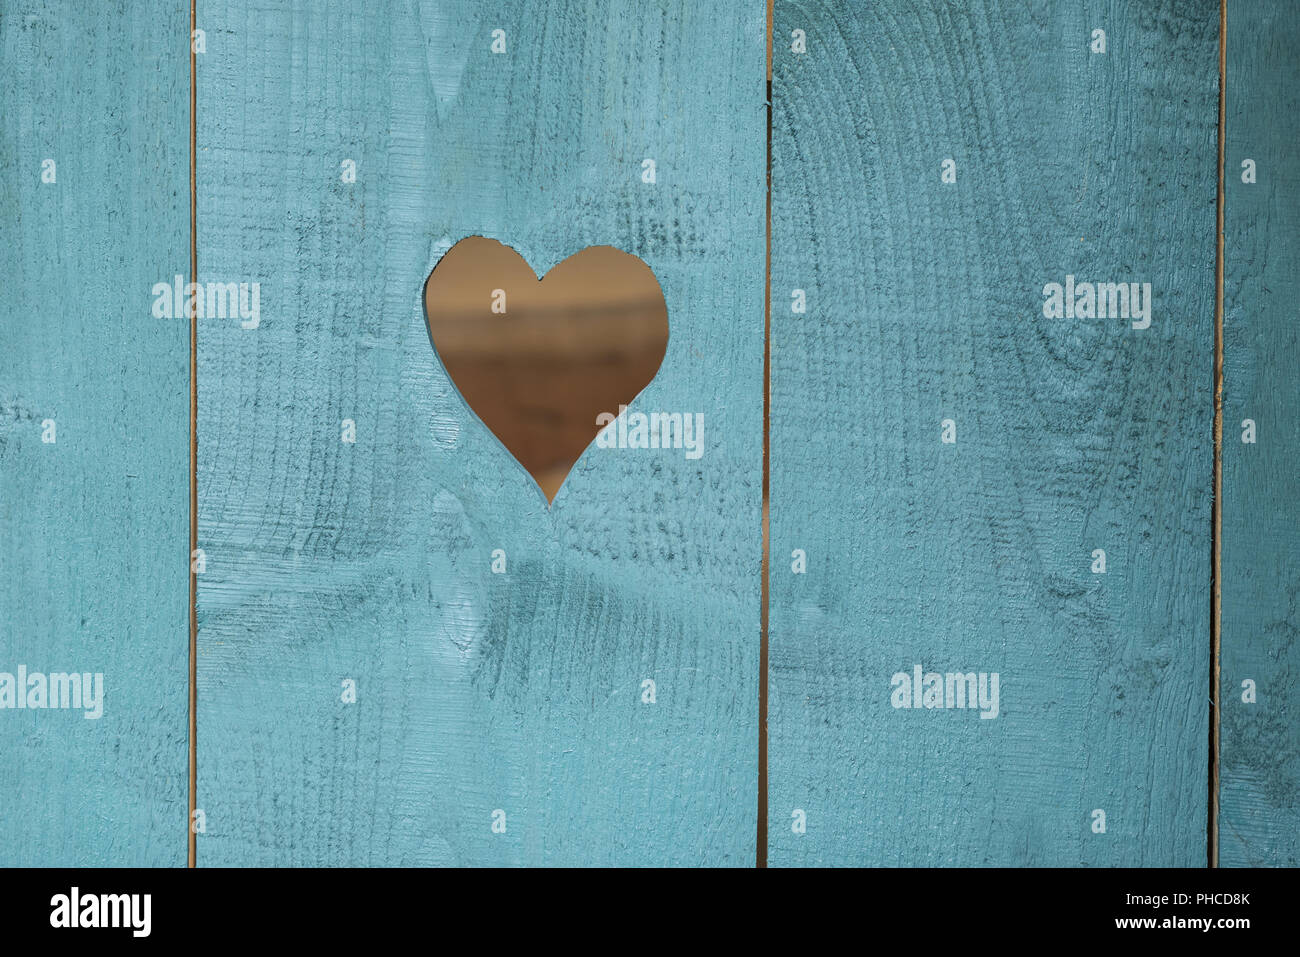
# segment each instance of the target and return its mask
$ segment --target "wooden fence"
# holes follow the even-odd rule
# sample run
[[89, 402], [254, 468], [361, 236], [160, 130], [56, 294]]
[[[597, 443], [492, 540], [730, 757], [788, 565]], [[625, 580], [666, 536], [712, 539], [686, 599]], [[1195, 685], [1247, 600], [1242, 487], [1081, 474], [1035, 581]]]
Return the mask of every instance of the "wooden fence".
[[[1300, 508], [1297, 504], [1300, 22], [1287, 0], [1227, 0], [1225, 32], [1215, 0], [897, 0], [869, 3], [742, 0], [396, 0], [372, 5], [286, 0], [170, 2], [0, 1], [0, 278], [0, 864], [252, 865], [1296, 865], [1300, 845]], [[663, 367], [632, 408], [702, 414], [704, 453], [587, 450], [551, 506], [455, 391], [428, 339], [421, 289], [440, 256], [464, 236], [493, 237], [517, 250], [539, 275], [586, 246], [611, 245], [643, 259], [663, 289], [671, 331]], [[243, 307], [186, 315], [191, 278], [220, 306], [228, 284], [245, 284]], [[54, 675], [83, 676], [81, 709], [58, 706]]]

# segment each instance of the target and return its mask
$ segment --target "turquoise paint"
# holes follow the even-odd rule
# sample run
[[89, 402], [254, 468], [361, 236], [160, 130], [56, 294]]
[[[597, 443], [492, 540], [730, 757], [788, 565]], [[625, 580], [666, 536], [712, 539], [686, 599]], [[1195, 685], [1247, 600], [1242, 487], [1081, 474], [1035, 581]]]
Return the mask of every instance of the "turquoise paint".
[[[761, 207], [761, 12], [734, 2], [720, 13], [572, 3], [520, 12], [473, 4], [397, 4], [383, 13], [203, 4], [209, 51], [200, 57], [200, 239], [204, 279], [261, 282], [261, 326], [205, 318], [201, 332], [201, 539], [211, 562], [200, 583], [201, 863], [750, 863], [754, 852]], [[848, 14], [779, 2], [776, 16], [771, 854], [772, 863], [1198, 864], [1204, 859], [1208, 509], [1215, 5], [973, 4], [966, 14], [927, 1]], [[102, 672], [104, 717], [49, 710], [0, 711], [0, 864], [173, 865], [184, 863], [188, 323], [151, 317], [151, 285], [187, 271], [187, 10], [10, 3], [0, 24], [0, 206], [7, 214], [0, 408], [0, 670]], [[1220, 861], [1225, 865], [1296, 864], [1295, 536], [1292, 240], [1294, 20], [1281, 2], [1229, 7]], [[418, 288], [451, 242], [476, 232], [516, 245], [539, 273], [583, 246], [608, 242], [645, 258], [666, 289], [673, 332], [667, 363], [638, 406], [705, 411], [710, 447], [702, 463], [586, 456], [553, 511], [452, 391], [424, 334]], [[1065, 276], [1151, 279], [1154, 325], [1041, 319], [1038, 286]], [[917, 664], [1000, 673], [999, 715], [891, 708], [889, 675]], [[1085, 52], [1092, 27], [1107, 29], [1107, 54]], [[1093, 546], [1108, 548], [1107, 575], [1087, 571]], [[940, 417], [957, 419], [957, 445], [938, 442]], [[790, 288], [807, 289], [809, 312], [789, 313]], [[343, 417], [358, 422], [357, 446], [337, 441]], [[658, 160], [659, 184], [639, 183], [644, 157]], [[809, 34], [802, 60], [787, 52], [795, 27]], [[788, 573], [794, 547], [808, 551], [807, 575]], [[495, 27], [507, 29], [507, 55], [487, 52]], [[340, 159], [358, 161], [358, 183], [339, 182]], [[355, 706], [338, 700], [343, 677], [359, 682]], [[1107, 810], [1107, 834], [1089, 832], [1091, 808]], [[495, 547], [508, 551], [508, 574], [489, 573]], [[657, 704], [640, 704], [643, 678], [657, 680]], [[957, 160], [957, 184], [938, 181], [945, 157]], [[57, 160], [58, 183], [39, 182], [44, 158]], [[1240, 182], [1244, 157], [1260, 166], [1256, 185]], [[1257, 444], [1240, 443], [1245, 417], [1257, 421]], [[1259, 684], [1254, 706], [1240, 700], [1244, 677]]]
[[[260, 283], [260, 326], [205, 319], [199, 349], [199, 520], [209, 568], [199, 581], [199, 748], [200, 864], [753, 864], [756, 823], [764, 232], [764, 10], [760, 3], [395, 3], [378, 9], [299, 2], [257, 6], [211, 0], [200, 7], [209, 47], [199, 64], [200, 279]], [[539, 275], [583, 247], [609, 243], [648, 262], [665, 292], [672, 337], [663, 367], [633, 409], [704, 412], [707, 452], [696, 462], [680, 454], [587, 450], [549, 511], [531, 479], [463, 406], [436, 359], [424, 323], [420, 292], [433, 265], [456, 240], [478, 233], [514, 246]], [[340, 442], [342, 419], [356, 421], [356, 445]], [[657, 160], [657, 184], [641, 182], [644, 158]], [[506, 54], [491, 54], [492, 30], [506, 30]], [[491, 553], [506, 550], [507, 574], [491, 573]], [[357, 703], [341, 702], [342, 681], [357, 681]], [[356, 161], [357, 183], [341, 182], [342, 160]], [[656, 704], [642, 704], [643, 680], [657, 682]], [[495, 810], [505, 811], [505, 833], [491, 830]]]
[[[773, 161], [769, 856], [772, 864], [975, 865], [1200, 865], [1206, 858], [1218, 7], [1214, 2], [1085, 3], [916, 2], [843, 6], [776, 2]], [[1064, 279], [1152, 282], [1155, 308], [1149, 330], [1120, 319], [1045, 319], [1041, 288]], [[985, 720], [974, 710], [893, 708], [890, 677], [920, 664], [936, 672], [999, 673], [999, 717]], [[1090, 53], [1091, 29], [1106, 29], [1107, 53]], [[956, 420], [957, 444], [941, 443], [941, 420]], [[807, 574], [792, 574], [792, 550], [807, 551]], [[807, 314], [792, 313], [792, 289], [806, 290]], [[941, 183], [941, 162], [956, 159], [957, 182]], [[806, 31], [808, 53], [790, 52], [793, 30]], [[1092, 551], [1106, 550], [1106, 574], [1091, 573]], [[1106, 811], [1106, 834], [1091, 832], [1094, 809]], [[794, 811], [806, 813], [807, 833], [794, 833]]]
[[[5, 231], [0, 256], [0, 569], [0, 672], [102, 674], [102, 717], [87, 721], [83, 709], [0, 710], [0, 866], [183, 865], [186, 856], [188, 655], [189, 321], [153, 317], [151, 287], [189, 269], [187, 12], [175, 3], [89, 3], [9, 1], [0, 14], [0, 203]], [[55, 183], [41, 182], [44, 159], [54, 159]], [[41, 441], [46, 419], [54, 420], [53, 444]]]
[[[1294, 5], [1283, 1], [1228, 4], [1225, 163], [1225, 334], [1222, 549], [1220, 863], [1224, 866], [1297, 865], [1300, 861], [1300, 583], [1300, 509], [1297, 505], [1296, 461], [1300, 450], [1300, 403], [1295, 380], [1300, 351], [1295, 304], [1300, 297], [1297, 192], [1300, 188], [1300, 164], [1295, 155], [1300, 98], [1296, 54], [1300, 33]], [[1256, 183], [1244, 184], [1242, 162], [1254, 159]], [[1255, 421], [1256, 443], [1242, 443], [1246, 418]], [[1256, 683], [1255, 703], [1243, 701], [1245, 680]]]

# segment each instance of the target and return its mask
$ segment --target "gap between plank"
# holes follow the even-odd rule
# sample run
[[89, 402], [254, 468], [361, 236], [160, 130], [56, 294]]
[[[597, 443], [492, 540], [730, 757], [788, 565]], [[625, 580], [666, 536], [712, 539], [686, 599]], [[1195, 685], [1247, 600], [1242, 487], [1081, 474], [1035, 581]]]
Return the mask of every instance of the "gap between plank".
[[769, 655], [768, 634], [769, 611], [770, 527], [769, 513], [770, 474], [769, 451], [770, 440], [771, 324], [771, 269], [772, 227], [771, 204], [772, 170], [772, 126], [773, 0], [766, 0], [766, 151], [764, 333], [762, 497], [762, 536], [760, 629], [759, 732], [756, 857], [756, 868], [767, 868], [768, 766], [767, 760], [768, 668]]
[[[187, 560], [189, 571], [188, 670], [188, 809], [186, 825], [187, 837], [187, 868], [196, 867], [196, 836], [193, 825], [196, 806], [197, 760], [197, 692], [196, 669], [197, 633], [197, 577], [194, 565], [198, 534], [197, 495], [197, 316], [192, 314], [190, 325], [190, 384], [189, 458], [190, 464], [189, 489], [189, 553]], [[197, 95], [196, 58], [194, 39], [197, 26], [197, 0], [190, 0], [190, 31], [187, 43], [190, 52], [189, 149], [190, 201], [190, 270], [192, 283], [197, 283], [197, 133], [196, 110]]]
[[1217, 162], [1215, 293], [1214, 407], [1213, 441], [1214, 445], [1212, 519], [1211, 636], [1209, 763], [1207, 841], [1207, 867], [1217, 868], [1219, 861], [1220, 706], [1221, 596], [1223, 396], [1224, 360], [1224, 277], [1226, 73], [1227, 0], [1220, 0], [1219, 78]]

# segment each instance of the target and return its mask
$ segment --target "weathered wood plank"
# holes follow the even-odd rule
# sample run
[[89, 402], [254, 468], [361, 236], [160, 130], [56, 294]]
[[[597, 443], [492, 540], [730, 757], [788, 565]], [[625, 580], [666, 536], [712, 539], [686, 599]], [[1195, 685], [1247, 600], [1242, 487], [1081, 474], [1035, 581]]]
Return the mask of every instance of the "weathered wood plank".
[[[207, 1], [200, 11], [209, 46], [199, 65], [201, 278], [261, 283], [260, 325], [208, 319], [200, 340], [200, 536], [209, 560], [199, 588], [200, 804], [208, 815], [199, 864], [469, 864], [672, 863], [753, 864], [755, 834], [764, 227], [764, 23], [761, 3], [403, 2], [373, 6]], [[608, 244], [642, 257], [665, 293], [672, 333], [662, 371], [637, 402], [642, 409], [704, 413], [706, 454], [693, 461], [678, 451], [588, 450], [549, 512], [539, 490], [457, 398], [429, 345], [420, 294], [431, 268], [455, 240], [476, 233], [515, 247], [539, 273], [587, 245]], [[356, 444], [340, 442], [342, 419], [356, 422]], [[341, 701], [343, 680], [357, 681], [356, 704]], [[645, 679], [657, 682], [656, 704], [641, 703]], [[492, 574], [493, 550], [506, 552], [507, 573]], [[656, 183], [642, 182], [643, 159], [656, 160]], [[495, 29], [505, 30], [506, 53], [490, 52]], [[342, 181], [344, 160], [356, 162], [356, 183]], [[505, 811], [506, 833], [491, 830], [495, 810]]]
[[[182, 865], [186, 854], [187, 766], [189, 323], [185, 317], [157, 318], [151, 312], [153, 285], [189, 271], [188, 11], [174, 2], [4, 2], [0, 6], [0, 202], [4, 225], [0, 263], [0, 673], [0, 865]], [[88, 697], [76, 708], [71, 683], [56, 701], [48, 688], [50, 675], [89, 674]], [[16, 710], [15, 691], [30, 706], [44, 683], [44, 706]], [[28, 671], [26, 687], [12, 687], [20, 667]]]
[[[1300, 162], [1295, 153], [1300, 125], [1300, 23], [1294, 3], [1267, 0], [1229, 3], [1226, 54], [1224, 400], [1221, 632], [1221, 703], [1219, 861], [1224, 866], [1299, 864], [1300, 852], [1300, 508], [1297, 504], [1296, 462], [1300, 452], [1300, 400], [1295, 379], [1300, 353], [1295, 304], [1300, 297], [1300, 202]], [[1253, 183], [1246, 166], [1253, 161]]]
[[[778, 0], [775, 10], [770, 677], [770, 862], [780, 864], [1194, 865], [1205, 862], [1218, 23], [1216, 3], [915, 2], [853, 5]], [[1087, 282], [1151, 282], [1153, 302], [1149, 329], [1120, 318], [1045, 318], [1043, 288], [1070, 275]], [[998, 717], [985, 721], [974, 710], [895, 708], [893, 675], [923, 671], [985, 674], [999, 674]], [[1106, 52], [1089, 51], [1094, 28], [1106, 30]], [[793, 550], [807, 552], [806, 574], [792, 573]], [[805, 31], [808, 52], [792, 53], [792, 31]], [[794, 289], [806, 291], [807, 313], [792, 312]], [[941, 181], [943, 160], [955, 159], [956, 182]], [[1093, 574], [1094, 549], [1106, 551], [1106, 573]], [[957, 442], [941, 442], [941, 422], [951, 419]], [[1105, 811], [1106, 833], [1093, 833], [1094, 810]]]

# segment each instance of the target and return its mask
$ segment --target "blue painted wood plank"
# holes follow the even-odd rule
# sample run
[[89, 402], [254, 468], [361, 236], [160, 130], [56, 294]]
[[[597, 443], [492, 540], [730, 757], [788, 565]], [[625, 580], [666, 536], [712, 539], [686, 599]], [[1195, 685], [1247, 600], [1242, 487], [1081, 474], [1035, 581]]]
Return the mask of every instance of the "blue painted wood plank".
[[1300, 860], [1300, 507], [1297, 503], [1296, 461], [1300, 451], [1300, 399], [1294, 378], [1300, 352], [1294, 303], [1300, 298], [1300, 203], [1300, 162], [1294, 153], [1300, 127], [1300, 22], [1292, 2], [1229, 2], [1226, 38], [1224, 390], [1221, 633], [1221, 699], [1219, 861], [1224, 866], [1297, 865]]
[[7, 0], [0, 7], [0, 197], [5, 232], [0, 257], [0, 592], [0, 865], [183, 865], [186, 857], [188, 656], [189, 321], [152, 314], [152, 286], [189, 271], [188, 11], [173, 2], [78, 3]]
[[[1218, 13], [1215, 2], [908, 2], [853, 5], [777, 0], [774, 38], [769, 819], [771, 864], [983, 865], [1198, 865], [1206, 861]], [[1047, 317], [1046, 285], [1150, 282], [1150, 327], [1107, 306], [1107, 318]], [[914, 667], [943, 679], [938, 697], [911, 696]], [[960, 708], [970, 673], [979, 707]], [[1105, 30], [1105, 52], [1092, 52], [1095, 29]], [[1105, 550], [1105, 573], [1094, 573], [1095, 550]], [[944, 182], [944, 160], [954, 160], [955, 182]]]
[[[199, 864], [751, 864], [755, 861], [764, 247], [764, 8], [751, 0], [715, 4], [410, 2], [371, 7], [290, 1], [256, 5], [210, 0], [199, 8], [208, 43], [199, 65], [200, 279], [261, 284], [258, 320], [204, 319], [199, 348], [200, 538], [208, 559], [199, 587], [199, 805], [207, 813]], [[455, 240], [477, 233], [517, 248], [539, 274], [586, 245], [611, 244], [648, 262], [666, 294], [671, 336], [663, 368], [633, 408], [703, 413], [706, 453], [588, 449], [552, 507], [455, 393], [430, 347], [420, 295], [432, 267]], [[356, 422], [356, 444], [341, 442], [342, 420]], [[507, 572], [491, 572], [493, 550], [505, 551]], [[643, 182], [644, 159], [656, 160], [656, 183]], [[655, 704], [643, 703], [645, 680], [656, 682]], [[504, 30], [505, 53], [493, 53], [494, 30]], [[356, 703], [343, 701], [346, 680], [356, 681]]]

